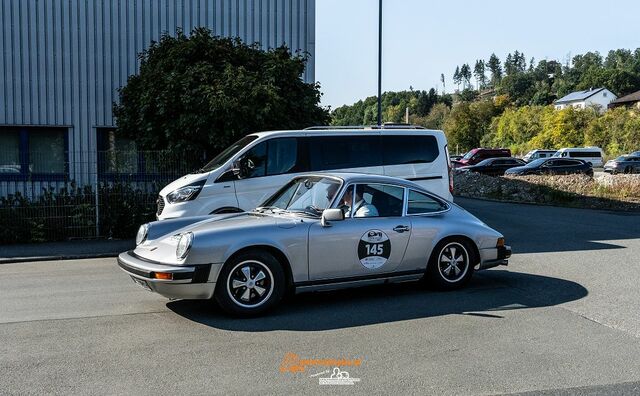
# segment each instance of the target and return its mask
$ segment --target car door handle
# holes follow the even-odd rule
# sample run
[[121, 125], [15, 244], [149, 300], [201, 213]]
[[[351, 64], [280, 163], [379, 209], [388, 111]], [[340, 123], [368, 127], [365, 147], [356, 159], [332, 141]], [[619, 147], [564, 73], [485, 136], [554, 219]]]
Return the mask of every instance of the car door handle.
[[397, 232], [402, 233], [410, 230], [410, 228], [409, 226], [405, 226], [399, 225], [393, 228], [393, 230]]

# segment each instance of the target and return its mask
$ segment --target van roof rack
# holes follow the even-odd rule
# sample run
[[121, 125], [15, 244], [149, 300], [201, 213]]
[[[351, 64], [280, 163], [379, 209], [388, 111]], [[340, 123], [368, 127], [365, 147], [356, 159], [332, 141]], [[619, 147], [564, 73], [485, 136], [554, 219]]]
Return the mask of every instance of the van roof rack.
[[360, 129], [364, 130], [381, 129], [419, 129], [423, 130], [427, 128], [421, 126], [412, 124], [396, 123], [385, 123], [380, 126], [376, 125], [371, 125], [365, 126], [361, 125], [357, 126], [314, 126], [303, 129], [306, 130], [345, 130]]

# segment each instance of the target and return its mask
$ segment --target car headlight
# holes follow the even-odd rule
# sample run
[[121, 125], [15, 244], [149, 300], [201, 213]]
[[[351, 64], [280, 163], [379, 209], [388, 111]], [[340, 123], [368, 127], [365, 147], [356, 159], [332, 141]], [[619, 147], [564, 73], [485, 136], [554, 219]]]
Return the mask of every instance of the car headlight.
[[139, 245], [145, 241], [148, 235], [148, 224], [144, 224], [139, 227], [139, 228], [136, 235], [136, 245]]
[[193, 240], [193, 233], [189, 232], [188, 233], [182, 234], [178, 242], [176, 250], [176, 257], [179, 259], [184, 259], [187, 255], [191, 247]]
[[196, 198], [200, 192], [204, 184], [204, 179], [203, 181], [185, 186], [173, 191], [165, 196], [167, 200], [170, 204], [176, 203], [185, 202]]

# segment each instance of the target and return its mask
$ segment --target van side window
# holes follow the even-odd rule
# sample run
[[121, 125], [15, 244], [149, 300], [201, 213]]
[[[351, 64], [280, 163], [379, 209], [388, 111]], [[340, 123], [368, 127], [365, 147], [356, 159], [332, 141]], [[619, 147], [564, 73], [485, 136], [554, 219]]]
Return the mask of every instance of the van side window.
[[379, 136], [318, 136], [308, 138], [309, 149], [310, 171], [316, 171], [377, 166], [381, 166], [381, 151], [379, 141]]
[[263, 176], [265, 175], [266, 166], [267, 150], [267, 142], [261, 142], [245, 153], [244, 157], [247, 161], [247, 177], [249, 178]]
[[384, 149], [383, 165], [389, 165], [412, 164], [421, 163], [431, 163], [439, 156], [439, 150], [435, 136], [425, 136], [421, 135], [413, 136], [404, 136], [388, 135], [382, 137], [382, 145]]
[[268, 152], [266, 170], [266, 175], [277, 175], [291, 172], [295, 168], [298, 155], [297, 138], [278, 138], [276, 139], [272, 139], [267, 142], [267, 150]]

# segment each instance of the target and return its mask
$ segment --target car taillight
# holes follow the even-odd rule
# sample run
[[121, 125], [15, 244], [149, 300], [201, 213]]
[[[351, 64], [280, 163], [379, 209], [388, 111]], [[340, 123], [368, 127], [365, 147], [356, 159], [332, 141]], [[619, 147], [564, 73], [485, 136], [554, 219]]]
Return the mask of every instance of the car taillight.
[[451, 165], [448, 166], [449, 184], [449, 190], [453, 195], [454, 190], [453, 175], [453, 171]]

